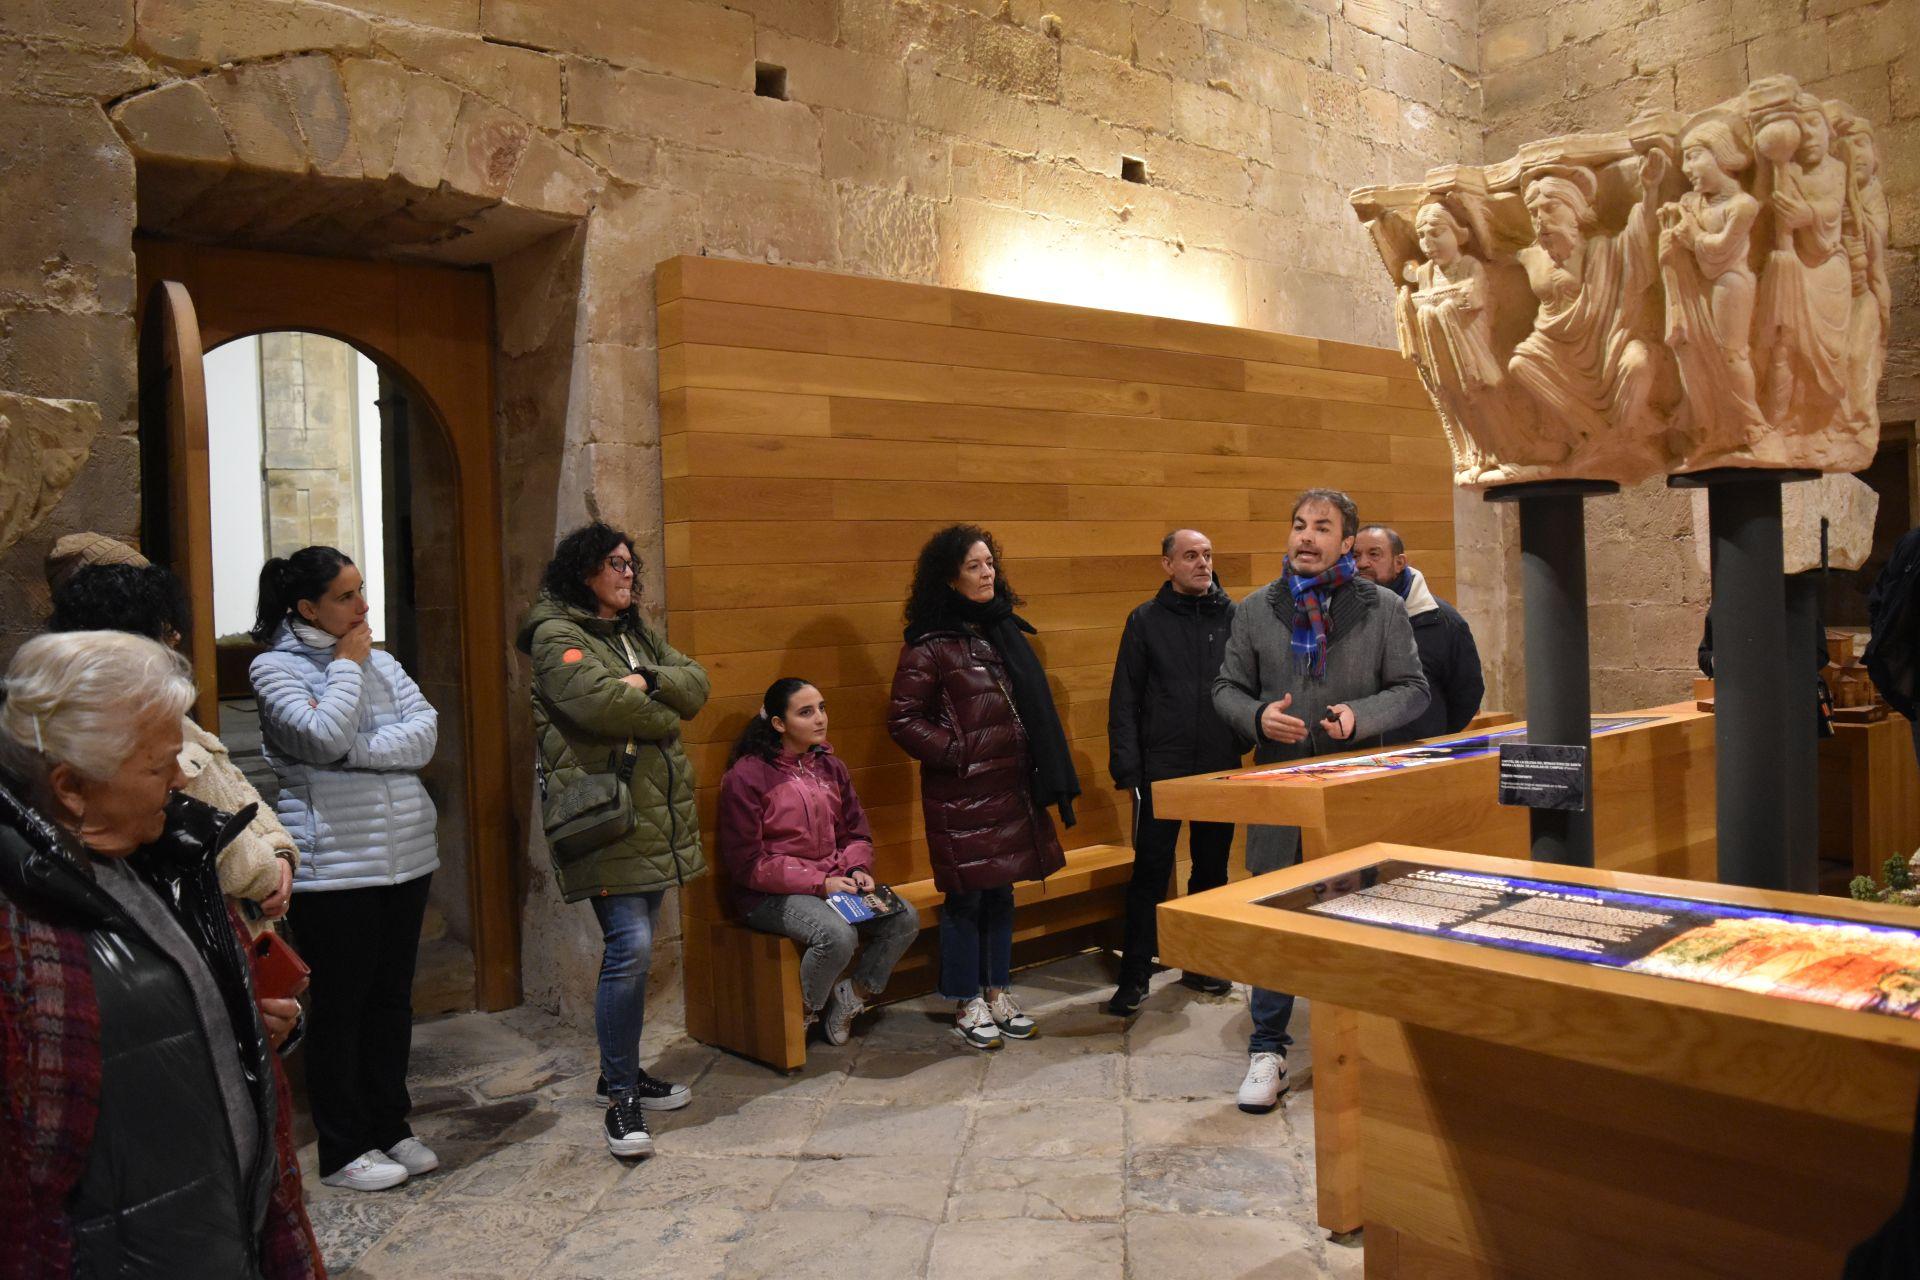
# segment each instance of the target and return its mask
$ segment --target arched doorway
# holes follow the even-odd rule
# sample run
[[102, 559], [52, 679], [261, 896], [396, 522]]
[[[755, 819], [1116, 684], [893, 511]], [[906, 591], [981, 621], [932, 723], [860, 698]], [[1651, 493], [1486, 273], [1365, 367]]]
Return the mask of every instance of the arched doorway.
[[[519, 1001], [518, 897], [511, 850], [518, 846], [510, 800], [505, 695], [508, 654], [502, 591], [499, 489], [493, 428], [490, 283], [484, 272], [214, 248], [142, 238], [135, 243], [143, 292], [162, 280], [179, 284], [191, 303], [200, 346], [208, 351], [250, 335], [292, 332], [335, 338], [367, 356], [381, 370], [381, 416], [400, 415], [399, 430], [439, 445], [447, 501], [433, 504], [432, 528], [414, 527], [414, 546], [436, 545], [452, 567], [441, 632], [457, 651], [454, 706], [443, 709], [443, 738], [454, 720], [462, 746], [467, 892], [475, 966], [474, 999], [481, 1009], [505, 1008]], [[390, 642], [403, 643], [419, 615], [407, 609]], [[183, 487], [149, 485], [147, 499], [178, 497]], [[178, 564], [189, 553], [176, 546], [169, 555]]]

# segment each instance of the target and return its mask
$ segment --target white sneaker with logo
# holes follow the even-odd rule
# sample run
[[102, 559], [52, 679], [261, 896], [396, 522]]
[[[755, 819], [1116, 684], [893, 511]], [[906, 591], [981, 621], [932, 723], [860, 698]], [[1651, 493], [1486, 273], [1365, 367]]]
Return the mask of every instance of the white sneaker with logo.
[[377, 1191], [391, 1188], [406, 1182], [410, 1174], [406, 1168], [377, 1150], [370, 1150], [320, 1180], [325, 1186], [362, 1191]]
[[1272, 1111], [1287, 1086], [1287, 1067], [1285, 1057], [1277, 1052], [1256, 1052], [1251, 1054], [1247, 1073], [1238, 1091], [1237, 1104], [1242, 1111], [1254, 1114], [1263, 1114]]
[[437, 1154], [417, 1137], [409, 1136], [387, 1150], [386, 1155], [390, 1160], [401, 1165], [409, 1175], [420, 1175], [438, 1170], [440, 1163]]

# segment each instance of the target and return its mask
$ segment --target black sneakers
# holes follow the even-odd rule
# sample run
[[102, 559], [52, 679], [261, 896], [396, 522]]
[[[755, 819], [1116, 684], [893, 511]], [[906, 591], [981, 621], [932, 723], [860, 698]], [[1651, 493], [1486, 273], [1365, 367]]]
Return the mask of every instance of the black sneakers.
[[[676, 1110], [688, 1105], [691, 1100], [690, 1089], [684, 1085], [665, 1081], [652, 1077], [642, 1069], [639, 1073], [634, 1091], [639, 1106], [646, 1110]], [[595, 1088], [596, 1098], [608, 1100], [608, 1087], [604, 1075], [597, 1079]]]
[[1108, 1013], [1115, 1016], [1128, 1017], [1137, 1012], [1149, 995], [1149, 983], [1144, 979], [1122, 976], [1114, 994], [1105, 1006]]
[[1222, 996], [1232, 993], [1233, 984], [1230, 980], [1192, 972], [1184, 972], [1179, 980], [1180, 984], [1205, 995]]
[[649, 1131], [640, 1099], [633, 1094], [611, 1099], [606, 1111], [604, 1124], [607, 1146], [614, 1156], [627, 1158], [643, 1158], [653, 1154], [654, 1144]]

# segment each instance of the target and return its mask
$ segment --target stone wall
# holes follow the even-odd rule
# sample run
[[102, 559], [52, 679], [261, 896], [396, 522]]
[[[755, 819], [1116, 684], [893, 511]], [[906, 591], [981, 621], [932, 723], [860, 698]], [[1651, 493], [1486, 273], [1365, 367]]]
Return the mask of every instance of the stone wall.
[[286, 332], [261, 335], [260, 377], [264, 483], [267, 503], [268, 555], [285, 557], [308, 545], [334, 546], [365, 563], [356, 479], [358, 467], [354, 350], [344, 343], [315, 334]]
[[[1691, 0], [1548, 0], [1482, 0], [1480, 53], [1487, 162], [1503, 159], [1532, 138], [1620, 127], [1642, 111], [1699, 109], [1740, 91], [1750, 80], [1774, 73], [1793, 74], [1810, 93], [1846, 102], [1874, 125], [1892, 217], [1890, 264], [1894, 298], [1890, 356], [1880, 402], [1883, 422], [1912, 421], [1920, 407], [1920, 44], [1920, 0]], [[1588, 502], [1593, 690], [1596, 710], [1623, 709], [1686, 698], [1710, 590], [1693, 550], [1690, 499], [1653, 481], [1611, 498]], [[1513, 542], [1513, 514], [1481, 511], [1458, 525], [1463, 553], [1471, 536]], [[1470, 557], [1462, 554], [1463, 596]]]
[[[650, 600], [662, 599], [653, 263], [681, 252], [744, 257], [1215, 320], [1378, 344], [1391, 342], [1387, 286], [1343, 200], [1348, 186], [1480, 153], [1475, 0], [974, 0], [648, 0], [33, 0], [0, 8], [0, 121], [14, 140], [0, 158], [11, 231], [0, 243], [0, 391], [99, 406], [92, 458], [61, 503], [0, 561], [0, 656], [34, 628], [45, 607], [38, 562], [53, 537], [76, 528], [134, 529], [133, 232], [362, 256], [414, 255], [493, 267], [510, 601], [525, 601], [556, 532], [598, 514], [635, 531]], [[591, 984], [587, 913], [554, 903], [537, 840], [526, 865], [528, 996], [578, 1012]], [[754, 93], [771, 67], [785, 68], [785, 99]]]

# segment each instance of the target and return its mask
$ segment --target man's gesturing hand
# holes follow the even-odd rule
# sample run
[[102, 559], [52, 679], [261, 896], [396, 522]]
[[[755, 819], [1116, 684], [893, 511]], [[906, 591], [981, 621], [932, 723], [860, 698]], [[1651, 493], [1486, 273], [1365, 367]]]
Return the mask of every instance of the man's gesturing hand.
[[1307, 737], [1306, 723], [1298, 717], [1286, 714], [1286, 708], [1291, 705], [1292, 698], [1290, 692], [1278, 701], [1268, 704], [1261, 713], [1260, 726], [1263, 736], [1272, 741], [1289, 744], [1300, 742]]

